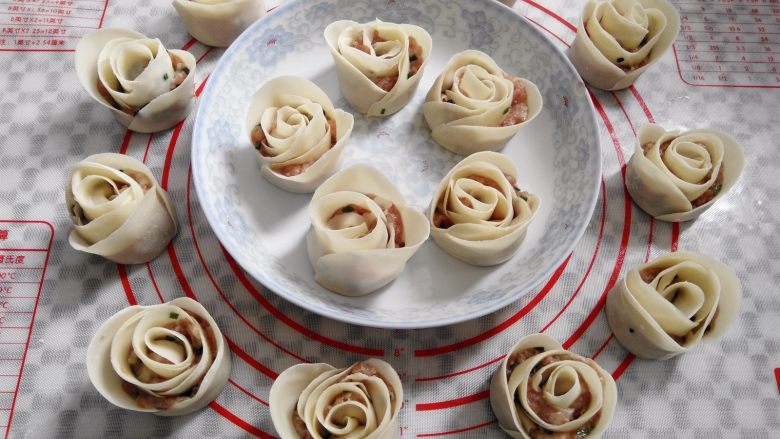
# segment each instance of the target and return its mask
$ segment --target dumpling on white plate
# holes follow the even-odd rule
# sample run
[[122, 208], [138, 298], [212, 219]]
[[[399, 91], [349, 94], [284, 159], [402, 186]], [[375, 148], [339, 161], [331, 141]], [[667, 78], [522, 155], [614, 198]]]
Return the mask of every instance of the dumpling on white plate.
[[184, 50], [166, 50], [160, 39], [151, 39], [132, 30], [120, 28], [104, 28], [85, 35], [80, 41], [75, 52], [75, 66], [79, 81], [92, 98], [111, 111], [117, 121], [131, 130], [144, 133], [151, 133], [171, 128], [187, 117], [194, 103], [196, 61], [193, 55]]
[[324, 35], [334, 60], [338, 74], [342, 93], [351, 106], [367, 116], [388, 116], [398, 111], [407, 104], [414, 94], [430, 56], [432, 47], [432, 40], [427, 31], [416, 25], [391, 23], [378, 20], [363, 24], [348, 20], [341, 20], [332, 23], [325, 28]]

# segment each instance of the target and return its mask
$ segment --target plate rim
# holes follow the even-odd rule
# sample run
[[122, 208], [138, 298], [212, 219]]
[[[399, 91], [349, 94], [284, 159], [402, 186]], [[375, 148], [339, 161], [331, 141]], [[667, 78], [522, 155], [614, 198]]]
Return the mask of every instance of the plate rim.
[[[219, 224], [216, 214], [204, 208], [200, 200], [206, 199], [207, 190], [200, 185], [201, 161], [192, 159], [204, 148], [196, 148], [196, 140], [203, 129], [201, 116], [202, 104], [213, 98], [211, 94], [216, 93], [213, 80], [207, 83], [198, 102], [198, 106], [193, 125], [190, 160], [193, 176], [192, 180], [203, 213], [212, 231], [223, 248], [245, 273], [261, 284], [262, 288], [271, 292], [289, 303], [302, 308], [319, 316], [349, 324], [365, 327], [385, 329], [421, 329], [434, 328], [468, 322], [491, 314], [521, 299], [544, 283], [572, 253], [574, 249], [581, 240], [592, 219], [600, 192], [600, 181], [603, 177], [603, 167], [601, 149], [601, 131], [589, 90], [564, 51], [556, 46], [554, 42], [516, 9], [511, 8], [496, 0], [476, 0], [490, 7], [508, 12], [542, 38], [549, 47], [561, 56], [564, 64], [571, 72], [577, 82], [574, 86], [581, 86], [586, 91], [584, 99], [587, 103], [585, 111], [590, 126], [594, 127], [596, 147], [593, 152], [598, 152], [595, 170], [594, 188], [587, 203], [587, 213], [588, 221], [584, 221], [577, 227], [572, 235], [574, 239], [564, 246], [564, 250], [547, 269], [540, 273], [538, 280], [517, 292], [511, 293], [504, 298], [474, 312], [461, 315], [430, 320], [409, 322], [382, 322], [370, 321], [355, 315], [331, 312], [312, 303], [299, 301], [266, 285], [264, 270], [257, 275], [247, 267], [242, 259], [236, 256], [238, 252], [222, 239], [227, 232], [213, 224]], [[273, 18], [268, 18], [274, 11], [278, 12], [304, 4], [307, 0], [291, 0], [271, 10], [241, 33], [222, 55], [215, 67], [205, 80], [218, 76], [227, 66], [233, 52], [240, 50], [240, 43]]]

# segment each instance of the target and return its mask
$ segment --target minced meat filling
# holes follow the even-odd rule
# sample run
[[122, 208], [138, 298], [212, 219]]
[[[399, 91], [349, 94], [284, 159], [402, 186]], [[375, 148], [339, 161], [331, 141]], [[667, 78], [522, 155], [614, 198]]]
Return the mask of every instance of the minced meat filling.
[[510, 107], [505, 110], [505, 115], [500, 124], [502, 127], [515, 125], [527, 121], [529, 112], [527, 91], [524, 83], [518, 77], [513, 77], [506, 75], [507, 79], [511, 79], [513, 83], [513, 98]]
[[[409, 70], [406, 78], [410, 78], [418, 72], [424, 61], [423, 49], [418, 43], [415, 38], [410, 36], [408, 40]], [[398, 80], [398, 73], [380, 77], [369, 78], [375, 85], [386, 92], [391, 91], [394, 87]], [[361, 33], [351, 42], [350, 46], [367, 54], [371, 53], [370, 47], [363, 43], [365, 33]], [[386, 42], [387, 40], [380, 36], [377, 30], [374, 30], [372, 37], [372, 45], [377, 43]]]
[[[197, 321], [203, 331], [202, 338], [194, 324], [191, 320], [171, 313], [171, 317], [176, 317], [175, 321], [168, 323], [164, 327], [185, 336], [194, 350], [195, 358], [194, 364], [200, 362], [203, 352], [202, 339], [208, 343], [212, 357], [212, 362], [216, 352], [217, 343], [213, 329], [206, 320], [196, 314], [186, 313]], [[168, 409], [181, 397], [192, 397], [198, 392], [200, 380], [185, 394], [165, 396], [159, 396], [148, 393], [131, 383], [122, 380], [122, 388], [129, 396], [135, 399], [139, 407], [147, 409], [151, 408], [158, 409]], [[145, 365], [131, 348], [128, 353], [128, 363], [134, 376], [142, 383], [154, 384], [166, 381], [167, 379], [155, 373]], [[170, 361], [150, 350], [146, 353], [149, 358], [164, 364], [172, 364]], [[180, 342], [176, 337], [167, 337], [167, 341]]]
[[190, 72], [189, 68], [186, 65], [179, 57], [171, 53], [170, 56], [174, 70], [174, 74], [171, 85], [171, 91], [177, 87], [182, 84]]
[[[264, 157], [272, 157], [269, 151], [270, 147], [262, 127], [259, 123], [254, 127], [250, 133], [250, 140], [254, 147]], [[271, 169], [277, 173], [289, 177], [295, 176], [301, 174], [314, 164], [319, 158], [319, 157], [312, 160], [305, 162], [289, 164], [281, 166], [272, 166]], [[337, 134], [336, 121], [326, 115], [326, 120], [328, 124], [331, 142], [330, 148], [333, 148], [337, 142]], [[271, 126], [272, 131], [276, 126]]]
[[[388, 229], [392, 228], [394, 232], [394, 248], [401, 248], [405, 246], [405, 242], [403, 218], [397, 206], [390, 201], [372, 194], [365, 194], [375, 202], [383, 209]], [[371, 211], [361, 206], [354, 204], [350, 204], [334, 211], [331, 215], [328, 221], [329, 222], [339, 215], [350, 213], [355, 213], [363, 217], [369, 232], [376, 226], [377, 219]]]
[[[432, 220], [434, 227], [445, 229], [452, 227], [455, 223], [449, 218], [445, 204], [444, 194], [442, 194], [436, 206]], [[478, 175], [473, 174], [463, 178], [471, 179], [501, 192], [502, 190], [498, 183], [492, 179]], [[503, 174], [515, 191], [517, 196], [527, 201], [531, 193], [520, 190], [516, 185], [516, 180], [512, 175]], [[460, 202], [469, 208], [473, 208], [472, 201], [464, 197], [459, 197]], [[501, 219], [494, 215], [489, 219], [493, 221]], [[517, 216], [519, 212], [514, 212], [513, 218]]]

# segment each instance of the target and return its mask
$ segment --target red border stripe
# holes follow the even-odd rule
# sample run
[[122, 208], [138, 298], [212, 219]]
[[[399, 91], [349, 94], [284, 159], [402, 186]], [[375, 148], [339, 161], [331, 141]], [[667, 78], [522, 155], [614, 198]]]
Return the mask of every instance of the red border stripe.
[[430, 403], [418, 403], [415, 407], [416, 411], [428, 411], [446, 409], [475, 402], [489, 398], [490, 393], [489, 389], [478, 393], [446, 401]]
[[208, 405], [226, 419], [247, 432], [263, 439], [276, 439], [275, 437], [255, 427], [234, 414], [219, 404], [215, 401], [213, 401]]
[[577, 28], [571, 23], [554, 12], [539, 4], [534, 1], [530, 0], [522, 0], [526, 3], [536, 8], [552, 17], [568, 28], [572, 31], [576, 32]]
[[135, 297], [132, 293], [132, 289], [130, 284], [128, 278], [125, 266], [117, 263], [117, 266], [119, 273], [122, 285], [126, 295], [128, 303], [132, 306], [137, 305], [138, 303]]

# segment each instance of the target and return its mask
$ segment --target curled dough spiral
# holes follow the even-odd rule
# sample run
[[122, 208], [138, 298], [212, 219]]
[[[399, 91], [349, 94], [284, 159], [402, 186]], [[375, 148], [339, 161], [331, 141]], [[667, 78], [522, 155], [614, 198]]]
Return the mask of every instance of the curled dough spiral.
[[120, 154], [104, 153], [90, 156], [73, 166], [69, 173], [66, 191], [66, 202], [73, 227], [68, 240], [74, 249], [102, 256], [117, 263], [130, 264], [148, 262], [162, 252], [177, 232], [175, 211], [165, 191], [160, 187], [147, 167], [136, 159]]
[[739, 280], [733, 271], [721, 263], [699, 254], [690, 252], [675, 252], [660, 257], [650, 262], [634, 268], [609, 293], [606, 304], [606, 312], [609, 323], [615, 336], [626, 349], [643, 358], [663, 360], [686, 351], [702, 340], [714, 340], [722, 336], [737, 316], [742, 293]]
[[626, 174], [626, 186], [635, 203], [650, 215], [661, 220], [674, 222], [694, 220], [728, 191], [737, 180], [743, 168], [744, 156], [738, 143], [729, 135], [713, 130], [700, 129], [685, 132], [665, 131], [660, 125], [650, 124], [640, 128], [634, 154], [627, 165]]
[[247, 117], [247, 129], [251, 140], [257, 152], [257, 157], [261, 167], [261, 174], [274, 185], [292, 192], [311, 192], [335, 171], [340, 161], [340, 157], [352, 131], [354, 121], [352, 115], [334, 107], [326, 94], [312, 82], [302, 78], [291, 76], [281, 76], [268, 81], [253, 97]]
[[601, 2], [589, 1], [586, 5], [581, 16], [574, 42], [568, 52], [568, 56], [584, 80], [597, 88], [612, 90], [627, 88], [672, 45], [678, 34], [680, 25], [677, 9], [666, 0], [610, 0]]
[[89, 345], [87, 355], [87, 370], [91, 381], [101, 395], [118, 407], [136, 411], [149, 412], [163, 416], [175, 416], [187, 414], [202, 408], [214, 400], [226, 385], [230, 372], [230, 358], [224, 338], [216, 323], [205, 308], [190, 298], [179, 298], [167, 303], [149, 306], [132, 306], [115, 314], [98, 329]]
[[611, 421], [617, 400], [617, 390], [613, 378], [594, 361], [566, 351], [557, 341], [543, 334], [535, 334], [524, 337], [511, 349], [492, 378], [490, 390], [491, 406], [502, 429], [513, 438], [526, 439], [558, 434], [562, 437], [599, 438]]
[[515, 78], [508, 75], [485, 53], [475, 50], [466, 50], [453, 56], [428, 92], [423, 109], [424, 116], [434, 140], [442, 146], [458, 154], [466, 155], [481, 151], [499, 149], [524, 126], [537, 116], [542, 108], [542, 96], [535, 84], [523, 78]]
[[247, 28], [266, 13], [265, 0], [173, 0], [173, 5], [189, 33], [203, 44], [218, 47], [227, 47]]
[[470, 264], [484, 266], [494, 265], [504, 262], [517, 252], [529, 225], [539, 209], [540, 201], [537, 196], [520, 190], [517, 186], [517, 170], [507, 155], [494, 152], [479, 152], [466, 158], [456, 165], [443, 179], [432, 200], [428, 213], [432, 237], [441, 248], [451, 255]]
[[342, 93], [348, 102], [358, 111], [369, 116], [388, 116], [400, 110], [412, 97], [422, 76], [432, 49], [432, 38], [423, 28], [414, 25], [389, 23], [378, 20], [363, 24], [348, 20], [341, 20], [332, 23], [325, 28], [324, 35], [335, 63], [339, 78]]
[[367, 294], [384, 286], [400, 275], [408, 261], [430, 235], [427, 221], [422, 213], [406, 206], [402, 196], [389, 180], [373, 167], [359, 164], [341, 171], [327, 180], [315, 191], [309, 206], [309, 212], [312, 226], [307, 237], [308, 256], [315, 272], [315, 280], [324, 287], [343, 295], [356, 296]]
[[401, 436], [397, 416], [403, 401], [403, 391], [400, 379], [390, 365], [380, 360], [370, 359], [355, 364], [345, 369], [337, 369], [327, 364], [302, 364], [293, 366], [281, 373], [272, 386], [270, 393], [270, 408], [272, 421], [281, 439], [298, 439], [306, 437], [317, 439], [329, 437], [347, 437], [357, 439], [396, 439]]
[[88, 34], [80, 40], [75, 53], [75, 64], [78, 77], [82, 85], [93, 98], [111, 111], [116, 120], [131, 130], [146, 133], [156, 132], [170, 128], [187, 117], [193, 105], [195, 86], [194, 80], [196, 60], [188, 51], [165, 49], [159, 39], [148, 39], [143, 35], [128, 29], [116, 28], [104, 28]]

